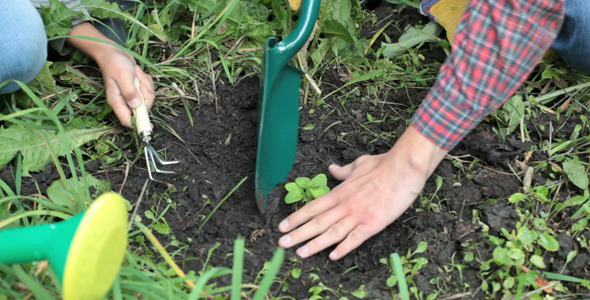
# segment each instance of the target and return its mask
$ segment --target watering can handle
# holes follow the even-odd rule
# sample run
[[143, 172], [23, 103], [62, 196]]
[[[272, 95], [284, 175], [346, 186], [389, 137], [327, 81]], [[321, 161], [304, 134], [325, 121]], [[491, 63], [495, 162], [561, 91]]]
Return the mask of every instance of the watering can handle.
[[149, 116], [145, 99], [142, 93], [140, 88], [141, 84], [138, 78], [135, 76], [134, 84], [140, 96], [141, 105], [135, 108], [134, 107], [134, 112], [137, 131], [141, 138], [145, 138], [151, 136], [152, 127]]
[[[307, 41], [312, 32], [316, 22], [320, 8], [321, 0], [303, 0], [301, 6], [296, 28], [283, 40], [272, 47], [270, 51], [277, 68], [281, 68], [286, 65], [291, 58], [300, 50]], [[280, 54], [278, 55], [272, 55], [274, 54]]]

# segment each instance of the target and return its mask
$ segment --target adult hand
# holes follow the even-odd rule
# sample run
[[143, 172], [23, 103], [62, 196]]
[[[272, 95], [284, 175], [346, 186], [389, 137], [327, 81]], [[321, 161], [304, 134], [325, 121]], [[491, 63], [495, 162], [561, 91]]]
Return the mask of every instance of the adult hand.
[[295, 252], [301, 257], [306, 258], [328, 247], [338, 243], [337, 247], [328, 255], [331, 260], [338, 260], [359, 246], [365, 241], [385, 228], [405, 212], [422, 190], [425, 182], [448, 151], [440, 148], [428, 140], [413, 127], [409, 127], [392, 149], [385, 154], [361, 157], [345, 167], [331, 165], [329, 169], [332, 175], [343, 182], [327, 194], [310, 202], [289, 216], [279, 224], [279, 230], [287, 234], [280, 238], [279, 243], [281, 247], [289, 248], [305, 241], [309, 241]]
[[83, 36], [96, 38], [105, 41], [103, 42], [81, 38], [71, 37], [67, 40], [77, 48], [94, 58], [102, 72], [106, 92], [107, 102], [112, 108], [123, 126], [132, 127], [131, 121], [132, 109], [138, 107], [141, 103], [141, 97], [134, 84], [135, 77], [138, 77], [141, 83], [140, 89], [145, 99], [148, 110], [151, 108], [155, 97], [153, 80], [149, 75], [142, 71], [140, 67], [137, 65], [133, 56], [114, 45], [115, 43], [97, 30], [91, 23], [86, 22], [78, 25], [71, 30], [70, 35], [75, 36]]

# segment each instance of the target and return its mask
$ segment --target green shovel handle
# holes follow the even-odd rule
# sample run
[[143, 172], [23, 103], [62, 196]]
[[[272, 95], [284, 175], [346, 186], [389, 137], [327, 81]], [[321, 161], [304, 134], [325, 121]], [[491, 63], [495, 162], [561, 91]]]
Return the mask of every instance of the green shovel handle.
[[267, 43], [271, 48], [266, 59], [269, 60], [274, 69], [281, 70], [289, 61], [303, 46], [307, 41], [313, 30], [318, 16], [321, 0], [303, 0], [301, 6], [296, 28], [286, 37], [281, 42], [275, 43], [276, 42]]

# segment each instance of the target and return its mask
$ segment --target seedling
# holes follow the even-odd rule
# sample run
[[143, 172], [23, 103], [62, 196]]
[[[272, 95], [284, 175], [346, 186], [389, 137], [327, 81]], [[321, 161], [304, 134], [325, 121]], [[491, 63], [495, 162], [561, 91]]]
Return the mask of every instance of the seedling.
[[300, 177], [296, 178], [294, 182], [286, 183], [285, 188], [288, 192], [285, 198], [285, 203], [290, 204], [295, 203], [301, 201], [308, 202], [312, 200], [320, 197], [330, 191], [330, 189], [327, 185], [327, 178], [325, 174], [319, 174], [310, 180], [308, 177]]

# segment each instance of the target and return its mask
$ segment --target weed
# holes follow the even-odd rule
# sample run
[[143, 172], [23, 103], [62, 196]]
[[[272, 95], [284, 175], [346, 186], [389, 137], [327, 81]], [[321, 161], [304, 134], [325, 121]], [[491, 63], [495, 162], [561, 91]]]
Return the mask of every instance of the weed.
[[[428, 243], [424, 241], [421, 241], [413, 252], [410, 248], [406, 255], [401, 257], [400, 262], [399, 262], [394, 263], [393, 257], [391, 263], [393, 274], [386, 281], [387, 286], [391, 288], [392, 287], [399, 283], [400, 294], [404, 295], [406, 289], [410, 291], [413, 295], [419, 299], [423, 299], [424, 293], [420, 291], [414, 280], [414, 276], [423, 268], [428, 264], [428, 260], [423, 257], [416, 257], [417, 254], [424, 253], [427, 249]], [[381, 263], [387, 264], [387, 260], [382, 257]], [[403, 272], [398, 271], [400, 263], [403, 267]], [[407, 284], [403, 282], [407, 282]]]
[[327, 185], [327, 178], [325, 174], [317, 174], [314, 178], [310, 179], [306, 177], [300, 177], [296, 178], [294, 182], [286, 183], [285, 188], [288, 192], [285, 198], [285, 203], [290, 204], [295, 203], [300, 201], [307, 202], [322, 196], [330, 191], [330, 189]]

